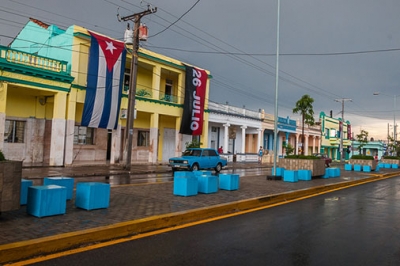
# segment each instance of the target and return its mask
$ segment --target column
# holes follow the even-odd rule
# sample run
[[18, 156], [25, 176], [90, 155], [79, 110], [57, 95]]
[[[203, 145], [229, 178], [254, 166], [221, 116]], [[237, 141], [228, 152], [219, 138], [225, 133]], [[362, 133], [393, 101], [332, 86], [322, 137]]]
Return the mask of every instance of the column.
[[[178, 75], [178, 79], [177, 102], [179, 104], [183, 104], [184, 100], [184, 89], [180, 89], [182, 88], [186, 88], [185, 87], [183, 83], [183, 75], [181, 74]], [[207, 97], [206, 99], [208, 99]]]
[[64, 155], [66, 124], [66, 119], [65, 121], [66, 114], [66, 110], [67, 104], [66, 106], [67, 92], [59, 92], [54, 95], [54, 101], [53, 114], [51, 134], [50, 145], [50, 159], [49, 166], [62, 166], [64, 162]]
[[313, 143], [312, 152], [313, 154], [316, 153], [315, 148], [315, 142], [316, 136], [312, 136], [313, 138]]
[[154, 113], [150, 115], [150, 142], [149, 157], [148, 161], [152, 163], [156, 163], [157, 162], [158, 148], [158, 139], [159, 119], [159, 115], [158, 113]]
[[0, 137], [0, 150], [4, 150], [4, 138], [5, 124], [6, 112], [7, 94], [7, 90], [8, 84], [3, 82], [0, 82]]
[[294, 135], [296, 136], [296, 140], [295, 153], [293, 153], [298, 155], [299, 143], [299, 134]]
[[318, 153], [322, 152], [321, 151], [321, 137], [317, 137], [319, 138], [318, 141]]
[[228, 147], [228, 141], [229, 137], [228, 136], [229, 128], [230, 124], [228, 122], [227, 124], [223, 124], [224, 128], [224, 139], [223, 152], [226, 153], [227, 153], [228, 149], [227, 151]]
[[309, 135], [305, 134], [304, 136], [305, 142], [305, 144], [303, 144], [304, 148], [304, 155], [308, 155], [308, 151], [309, 147], [308, 144], [309, 146]]
[[262, 137], [262, 132], [263, 132], [262, 128], [260, 128], [256, 131], [258, 131], [258, 144], [256, 152], [257, 152], [260, 146], [263, 146]]
[[245, 148], [246, 144], [245, 139], [246, 141], [246, 132], [247, 126], [242, 126], [240, 127], [242, 130], [242, 142], [241, 153], [245, 154], [243, 153], [245, 153]]
[[75, 120], [76, 106], [77, 90], [72, 88], [70, 92], [67, 96], [67, 103], [68, 107], [66, 125], [65, 148], [65, 154], [64, 165], [71, 165], [73, 162], [74, 144], [74, 140]]
[[115, 163], [120, 161], [121, 159], [121, 142], [122, 138], [121, 129], [121, 124], [119, 124], [118, 123], [117, 128], [118, 129], [112, 130], [112, 140], [111, 147], [110, 164], [115, 164]]
[[183, 149], [182, 142], [183, 137], [182, 134], [179, 133], [180, 129], [181, 122], [182, 118], [181, 117], [177, 117], [176, 119], [175, 126], [176, 131], [175, 138], [175, 156], [180, 156]]
[[161, 77], [161, 67], [158, 65], [157, 65], [153, 67], [152, 80], [152, 98], [158, 100], [159, 100], [160, 87], [161, 81], [160, 83]]

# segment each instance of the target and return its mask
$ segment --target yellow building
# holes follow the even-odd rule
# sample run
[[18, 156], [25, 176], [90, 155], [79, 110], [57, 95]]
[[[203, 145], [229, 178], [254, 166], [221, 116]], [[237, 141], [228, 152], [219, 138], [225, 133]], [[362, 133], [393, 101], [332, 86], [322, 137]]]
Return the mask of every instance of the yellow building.
[[[81, 162], [107, 162], [114, 163], [123, 162], [123, 152], [125, 144], [126, 122], [130, 76], [131, 54], [127, 52], [123, 77], [123, 90], [117, 128], [113, 129], [85, 127], [81, 125], [87, 87], [89, 57], [91, 42], [91, 36], [87, 29], [74, 25], [65, 30], [31, 19], [15, 39], [11, 45], [14, 50], [21, 50], [27, 56], [37, 54], [37, 58], [54, 58], [61, 59], [60, 63], [65, 64], [65, 72], [68, 77], [67, 82], [57, 81], [57, 85], [63, 89], [54, 90], [47, 88], [45, 81], [34, 81], [39, 85], [25, 95], [27, 99], [19, 93], [26, 87], [26, 76], [17, 77], [14, 83], [0, 79], [0, 86], [13, 88], [0, 91], [0, 100], [7, 108], [0, 106], [0, 113], [5, 121], [12, 117], [21, 121], [36, 120], [40, 119], [44, 120], [37, 134], [43, 139], [41, 144], [37, 144], [43, 151], [43, 156], [39, 156], [27, 161], [25, 156], [33, 140], [25, 139], [32, 133], [25, 128], [25, 138], [20, 147], [9, 148], [16, 143], [0, 142], [7, 158], [21, 160], [32, 163], [42, 163], [52, 165], [69, 165]], [[165, 162], [171, 157], [179, 154], [184, 148], [185, 143], [192, 141], [192, 135], [179, 134], [184, 107], [186, 66], [180, 61], [140, 48], [137, 69], [137, 82], [132, 152], [132, 162]], [[207, 143], [208, 113], [204, 112], [203, 134], [199, 137], [202, 143]], [[209, 79], [207, 79], [204, 109], [208, 106]], [[36, 108], [30, 108], [23, 112], [18, 111], [28, 103], [32, 105], [36, 102]], [[17, 149], [22, 151], [16, 156]], [[30, 68], [37, 68], [33, 63]], [[38, 106], [41, 113], [38, 117]], [[46, 76], [53, 76], [52, 72]]]
[[351, 125], [349, 121], [343, 122], [341, 118], [337, 119], [327, 115], [323, 112], [320, 113], [321, 131], [322, 135], [321, 142], [321, 152], [327, 154], [333, 160], [340, 161], [340, 155], [341, 141], [344, 143], [342, 148], [343, 154], [343, 159], [348, 160], [349, 158], [348, 148], [351, 147]]

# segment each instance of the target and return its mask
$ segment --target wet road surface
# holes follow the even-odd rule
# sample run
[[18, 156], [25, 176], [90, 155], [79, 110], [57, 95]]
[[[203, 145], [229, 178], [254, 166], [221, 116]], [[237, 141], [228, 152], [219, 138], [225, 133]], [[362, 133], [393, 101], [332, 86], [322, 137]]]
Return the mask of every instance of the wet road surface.
[[199, 265], [347, 265], [400, 265], [400, 189], [400, 178], [397, 177], [337, 191], [292, 203], [181, 229], [68, 256], [35, 264], [36, 265]]

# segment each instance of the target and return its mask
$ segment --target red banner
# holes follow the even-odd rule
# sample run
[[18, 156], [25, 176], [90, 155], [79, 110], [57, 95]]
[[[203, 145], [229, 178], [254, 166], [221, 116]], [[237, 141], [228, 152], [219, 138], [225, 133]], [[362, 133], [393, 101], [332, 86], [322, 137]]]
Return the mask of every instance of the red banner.
[[190, 135], [201, 135], [203, 127], [204, 105], [206, 92], [207, 78], [207, 74], [205, 70], [201, 70], [190, 66], [186, 66], [185, 96], [183, 112], [180, 133]]

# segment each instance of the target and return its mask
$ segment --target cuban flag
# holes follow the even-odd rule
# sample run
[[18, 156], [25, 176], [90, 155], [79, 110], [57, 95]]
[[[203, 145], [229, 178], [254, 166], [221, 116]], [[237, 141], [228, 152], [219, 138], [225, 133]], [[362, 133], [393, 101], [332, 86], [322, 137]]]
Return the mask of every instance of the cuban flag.
[[123, 43], [89, 31], [91, 38], [91, 44], [89, 53], [89, 57], [86, 94], [83, 111], [81, 125], [93, 128], [98, 128], [117, 129], [118, 121], [122, 92], [122, 87], [126, 56], [126, 51]]

